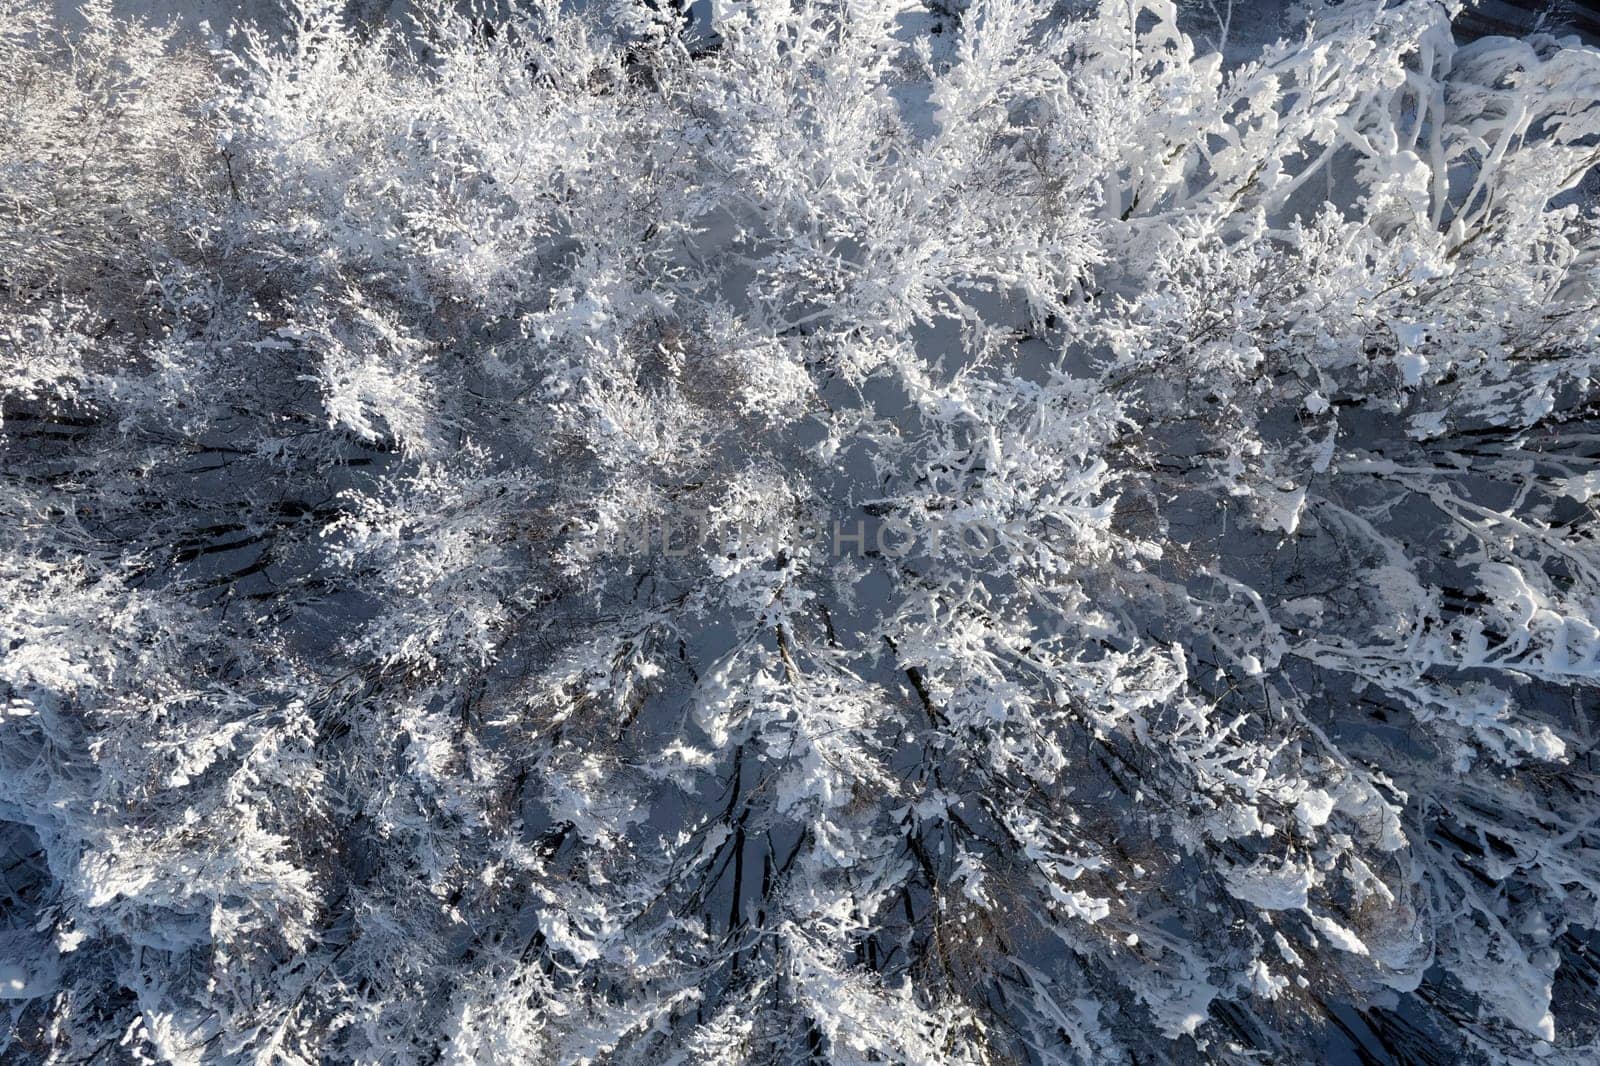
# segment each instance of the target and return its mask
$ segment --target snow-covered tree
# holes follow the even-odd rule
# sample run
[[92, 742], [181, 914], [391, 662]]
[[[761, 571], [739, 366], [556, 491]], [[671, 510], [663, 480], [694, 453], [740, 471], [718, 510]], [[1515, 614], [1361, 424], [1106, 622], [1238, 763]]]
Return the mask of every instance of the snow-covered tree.
[[1458, 43], [1437, 0], [1302, 3], [1284, 40], [1231, 40], [1231, 6], [1166, 0], [714, 3], [706, 26], [679, 4], [523, 2], [502, 19], [423, 5], [405, 27], [356, 24], [334, 0], [305, 0], [282, 36], [240, 25], [206, 42], [87, 5], [63, 28], [41, 0], [0, 0], [0, 858], [4, 863], [0, 1060], [21, 1062], [708, 1063], [1592, 1062], [1600, 1052], [1600, 780], [1595, 771], [1600, 671], [1600, 50], [1546, 34]]

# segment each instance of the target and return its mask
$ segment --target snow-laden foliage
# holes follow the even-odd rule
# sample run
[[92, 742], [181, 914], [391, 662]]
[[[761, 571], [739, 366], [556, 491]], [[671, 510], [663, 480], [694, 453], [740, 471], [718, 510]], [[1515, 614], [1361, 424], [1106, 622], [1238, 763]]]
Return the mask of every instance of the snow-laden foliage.
[[35, 0], [0, 0], [0, 829], [5, 875], [0, 1059], [19, 1062], [871, 1063], [1434, 1062], [1594, 1062], [1599, 1053], [1600, 805], [1593, 720], [1600, 688], [1600, 221], [1585, 185], [1600, 158], [1600, 51], [1548, 36], [1455, 42], [1443, 2], [1313, 4], [1293, 37], [1227, 60], [1170, 0], [983, 0], [934, 12], [871, 0], [716, 3], [714, 32], [648, 4], [533, 5], [497, 23], [436, 11], [402, 34], [347, 25], [331, 1], [301, 8], [287, 39], [243, 31], [208, 51], [90, 4], [69, 33]]

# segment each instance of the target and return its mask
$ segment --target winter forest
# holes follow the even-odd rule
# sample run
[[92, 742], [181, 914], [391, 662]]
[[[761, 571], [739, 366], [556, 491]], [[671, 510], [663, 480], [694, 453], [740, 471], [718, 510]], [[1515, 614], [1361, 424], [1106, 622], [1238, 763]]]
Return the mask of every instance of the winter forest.
[[1462, 32], [1460, 0], [1307, 0], [1245, 8], [1222, 0], [525, 0], [492, 9], [439, 2], [380, 17], [310, 0], [270, 18], [149, 18], [109, 1], [0, 0], [0, 1064], [780, 1064], [1594, 1066], [1600, 1049], [1600, 53], [1547, 11], [1514, 36]]

